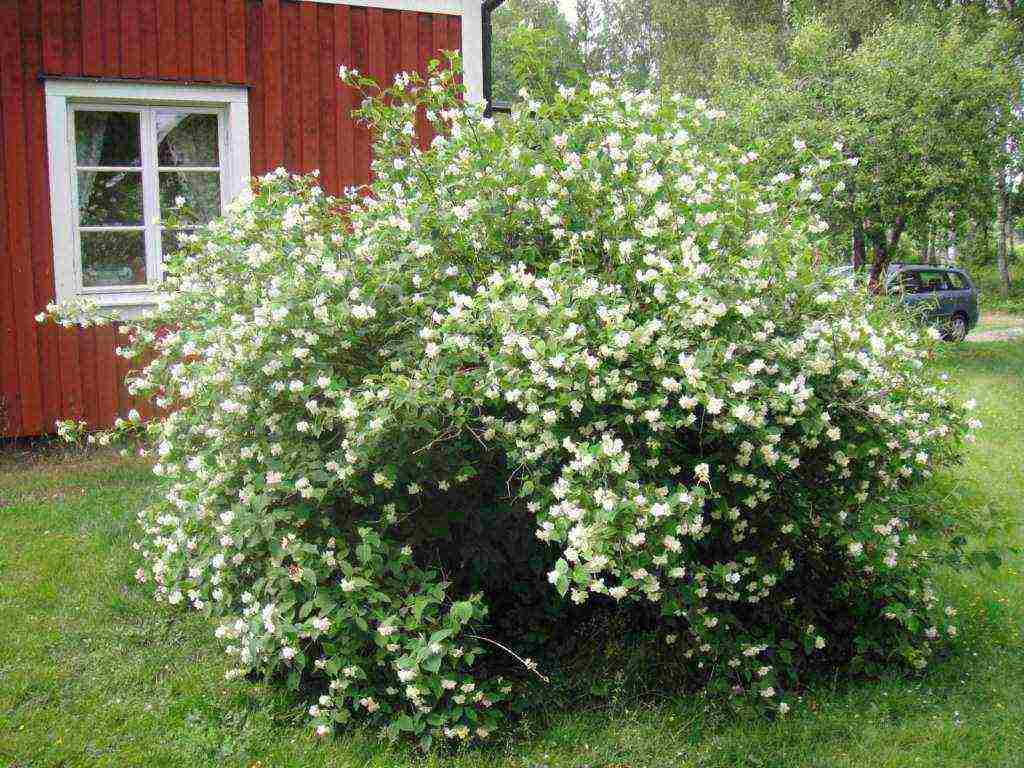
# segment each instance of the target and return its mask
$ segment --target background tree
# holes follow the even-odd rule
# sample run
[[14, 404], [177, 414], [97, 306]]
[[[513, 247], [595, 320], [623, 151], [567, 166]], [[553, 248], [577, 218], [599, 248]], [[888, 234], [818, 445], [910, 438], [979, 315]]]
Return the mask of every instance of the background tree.
[[519, 89], [523, 87], [534, 90], [577, 79], [584, 70], [584, 60], [571, 27], [555, 0], [509, 0], [492, 13], [492, 92], [495, 100], [509, 102], [514, 100]]
[[524, 37], [518, 55], [526, 62], [542, 60], [548, 82], [567, 80], [570, 72], [616, 79], [634, 88], [663, 87], [710, 100], [731, 113], [726, 128], [737, 142], [755, 141], [781, 163], [793, 157], [792, 139], [796, 136], [821, 145], [842, 142], [852, 163], [845, 171], [846, 200], [828, 211], [839, 249], [859, 265], [870, 261], [875, 282], [894, 258], [939, 262], [962, 257], [991, 264], [994, 256], [1008, 292], [1013, 185], [1007, 182], [1020, 165], [1013, 138], [1020, 136], [1020, 63], [1024, 58], [1023, 12], [1014, 0], [577, 0], [577, 25], [571, 27], [551, 0], [509, 0], [505, 8], [550, 34], [533, 48]]

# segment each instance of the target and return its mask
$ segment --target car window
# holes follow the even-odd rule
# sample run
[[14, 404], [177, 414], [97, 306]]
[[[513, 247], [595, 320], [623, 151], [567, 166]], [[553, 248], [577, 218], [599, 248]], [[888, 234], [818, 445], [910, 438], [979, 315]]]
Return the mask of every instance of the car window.
[[921, 287], [920, 292], [928, 293], [948, 290], [945, 273], [940, 271], [922, 270], [917, 273], [921, 283]]
[[965, 278], [962, 274], [954, 272], [949, 272], [945, 274], [947, 280], [953, 290], [968, 290], [968, 286]]
[[898, 292], [911, 293], [918, 293], [923, 292], [919, 275], [916, 271], [905, 271], [899, 273], [892, 279], [891, 284], [892, 288]]

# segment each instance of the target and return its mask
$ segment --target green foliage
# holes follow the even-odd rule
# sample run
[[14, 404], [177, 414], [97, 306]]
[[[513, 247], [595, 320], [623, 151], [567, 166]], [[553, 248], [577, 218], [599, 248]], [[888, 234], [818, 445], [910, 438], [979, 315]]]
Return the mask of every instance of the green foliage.
[[[0, 654], [8, 670], [0, 679], [0, 761], [28, 765], [64, 765], [70, 768], [179, 766], [272, 765], [278, 768], [397, 768], [508, 768], [627, 764], [634, 768], [732, 768], [744, 762], [767, 766], [941, 765], [946, 768], [1010, 765], [1024, 750], [1024, 636], [1024, 560], [1016, 555], [998, 572], [940, 574], [937, 584], [956, 607], [961, 634], [947, 657], [922, 676], [885, 675], [881, 679], [849, 681], [830, 673], [814, 679], [801, 692], [804, 703], [784, 719], [769, 719], [669, 687], [678, 668], [668, 647], [638, 643], [636, 628], [621, 614], [561, 628], [557, 642], [571, 649], [563, 673], [599, 702], [562, 692], [554, 675], [543, 691], [545, 708], [521, 719], [507, 742], [453, 751], [439, 744], [426, 753], [381, 739], [371, 729], [349, 728], [327, 743], [309, 738], [296, 696], [257, 679], [222, 680], [228, 662], [202, 615], [153, 606], [146, 587], [125, 587], [138, 563], [131, 546], [135, 511], [164, 489], [144, 461], [97, 450], [67, 452], [59, 447], [7, 442], [0, 451], [0, 570]], [[946, 348], [932, 363], [964, 397], [977, 397], [984, 427], [964, 463], [917, 490], [912, 502], [951, 516], [989, 519], [983, 540], [972, 537], [971, 548], [993, 543], [1024, 545], [1020, 523], [1024, 478], [1019, 458], [1024, 452], [1024, 343], [967, 343]]]
[[[429, 82], [405, 75], [384, 91], [357, 73], [343, 73], [365, 96], [359, 115], [375, 131], [374, 180], [366, 194], [330, 200], [311, 178], [269, 173], [170, 261], [162, 305], [130, 326], [130, 355], [157, 352], [130, 386], [173, 412], [150, 427], [158, 476], [168, 479], [167, 496], [140, 513], [140, 580], [168, 605], [187, 605], [215, 618], [235, 677], [259, 671], [305, 693], [318, 736], [355, 716], [399, 737], [487, 738], [507, 720], [509, 702], [535, 665], [518, 654], [524, 634], [545, 634], [533, 615], [552, 611], [566, 623], [579, 605], [648, 612], [644, 635], [662, 642], [691, 683], [786, 714], [807, 671], [824, 663], [877, 673], [896, 664], [920, 670], [955, 628], [930, 580], [938, 550], [920, 542], [913, 518], [892, 508], [893, 495], [955, 462], [977, 423], [925, 365], [934, 343], [892, 306], [829, 274], [818, 256], [826, 226], [815, 212], [842, 157], [798, 148], [797, 174], [778, 172], [752, 151], [705, 140], [720, 114], [705, 104], [612, 88], [602, 81], [527, 102], [499, 123], [459, 99], [452, 71], [434, 66]], [[438, 134], [426, 152], [417, 145], [414, 123], [421, 107]], [[524, 664], [515, 679], [492, 662], [497, 649]], [[547, 601], [532, 597], [546, 583]]]
[[509, 103], [517, 99], [520, 90], [524, 88], [536, 95], [553, 92], [559, 83], [567, 85], [583, 77], [583, 58], [573, 39], [572, 30], [555, 0], [509, 0], [492, 13], [492, 79], [493, 98], [498, 101]]
[[994, 23], [981, 32], [965, 26], [955, 15], [890, 17], [853, 47], [844, 29], [814, 15], [800, 21], [787, 44], [782, 63], [767, 53], [749, 58], [744, 51], [766, 50], [763, 39], [730, 27], [728, 18], [719, 18], [715, 62], [710, 89], [733, 118], [726, 132], [756, 143], [765, 153], [781, 160], [789, 156], [794, 136], [820, 147], [840, 140], [848, 157], [857, 161], [842, 168], [845, 199], [826, 213], [836, 235], [847, 241], [852, 231], [860, 229], [882, 263], [891, 258], [903, 232], [933, 226], [958, 229], [973, 215], [992, 211], [993, 179], [1003, 160], [1010, 94], [1019, 77], [1005, 56], [1008, 28]]

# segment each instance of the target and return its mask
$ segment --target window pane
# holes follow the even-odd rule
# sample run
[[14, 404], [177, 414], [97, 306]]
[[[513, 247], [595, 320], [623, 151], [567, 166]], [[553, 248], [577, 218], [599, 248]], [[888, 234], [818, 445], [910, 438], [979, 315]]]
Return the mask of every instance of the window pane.
[[81, 226], [118, 225], [141, 225], [143, 220], [142, 176], [140, 172], [106, 172], [78, 171], [78, 193], [80, 220]]
[[166, 229], [161, 231], [161, 247], [163, 259], [166, 262], [169, 257], [180, 250], [183, 246], [183, 238], [191, 234], [195, 230], [183, 229], [174, 230], [170, 229]]
[[120, 286], [141, 285], [146, 283], [145, 239], [143, 231], [117, 231], [89, 232], [80, 232], [82, 264], [82, 287]]
[[921, 292], [935, 292], [947, 290], [944, 273], [935, 271], [919, 271], [922, 284]]
[[163, 166], [199, 166], [214, 167], [219, 165], [218, 138], [218, 120], [216, 115], [187, 113], [158, 113], [156, 118], [158, 151], [158, 165]]
[[205, 223], [221, 215], [220, 181], [219, 173], [207, 172], [160, 171], [160, 203], [161, 217], [165, 219], [174, 216], [186, 222]]
[[75, 110], [74, 117], [76, 157], [79, 166], [141, 166], [140, 131], [140, 114], [133, 112], [109, 112], [86, 110]]
[[921, 292], [921, 285], [918, 273], [913, 271], [900, 272], [894, 284], [898, 291], [909, 293], [917, 293]]

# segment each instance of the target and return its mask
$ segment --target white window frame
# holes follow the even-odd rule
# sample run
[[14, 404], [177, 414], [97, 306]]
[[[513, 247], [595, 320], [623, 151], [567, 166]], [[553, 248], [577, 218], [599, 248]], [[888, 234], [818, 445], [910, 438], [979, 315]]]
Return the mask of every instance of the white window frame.
[[164, 108], [217, 114], [219, 123], [221, 208], [248, 186], [250, 174], [248, 94], [247, 88], [234, 86], [208, 86], [156, 83], [136, 83], [49, 79], [45, 84], [47, 135], [56, 299], [61, 302], [85, 294], [104, 307], [122, 311], [126, 314], [155, 302], [156, 298], [152, 285], [96, 288], [83, 288], [77, 223], [76, 170], [72, 113], [77, 110], [102, 109], [141, 112], [142, 148], [142, 175], [151, 179], [150, 183], [143, 183], [147, 276], [147, 284], [159, 278], [160, 264], [160, 237], [156, 217], [159, 206], [157, 185], [152, 182], [157, 166], [146, 138], [154, 111]]

